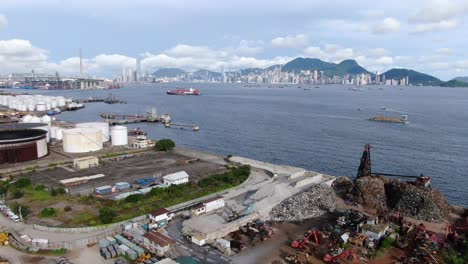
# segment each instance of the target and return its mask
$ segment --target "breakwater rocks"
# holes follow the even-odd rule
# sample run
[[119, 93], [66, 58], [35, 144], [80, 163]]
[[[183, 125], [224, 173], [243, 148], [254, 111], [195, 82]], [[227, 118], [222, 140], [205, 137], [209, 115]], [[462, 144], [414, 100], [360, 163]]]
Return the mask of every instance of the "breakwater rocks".
[[320, 216], [335, 209], [336, 205], [336, 196], [331, 186], [321, 184], [314, 185], [307, 189], [288, 198], [273, 208], [270, 215], [272, 221], [300, 221], [306, 219]]

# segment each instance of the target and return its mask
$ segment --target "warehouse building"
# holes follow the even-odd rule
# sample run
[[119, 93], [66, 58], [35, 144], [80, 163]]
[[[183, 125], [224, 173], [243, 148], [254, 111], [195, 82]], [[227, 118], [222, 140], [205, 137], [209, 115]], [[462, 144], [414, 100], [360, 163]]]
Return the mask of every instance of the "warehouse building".
[[214, 197], [206, 200], [201, 203], [193, 208], [192, 211], [193, 214], [198, 215], [205, 213], [207, 213], [223, 207], [225, 206], [225, 201], [223, 196], [216, 196]]
[[93, 156], [88, 156], [90, 157], [76, 158], [73, 160], [73, 164], [74, 168], [81, 169], [87, 169], [91, 167], [98, 166], [99, 164], [99, 160], [97, 157]]
[[37, 159], [45, 156], [48, 154], [47, 143], [47, 131], [39, 129], [24, 129], [20, 130], [0, 130], [0, 164], [7, 163], [12, 163], [23, 162]]
[[163, 177], [164, 183], [164, 184], [168, 186], [173, 185], [178, 185], [183, 184], [189, 182], [189, 175], [184, 171], [180, 171], [180, 172], [169, 174]]

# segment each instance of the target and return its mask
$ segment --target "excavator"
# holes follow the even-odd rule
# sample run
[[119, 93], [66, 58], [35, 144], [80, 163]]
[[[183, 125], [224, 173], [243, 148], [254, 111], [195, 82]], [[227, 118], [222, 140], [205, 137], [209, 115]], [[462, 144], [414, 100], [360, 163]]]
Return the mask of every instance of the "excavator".
[[338, 260], [342, 258], [343, 259], [347, 259], [350, 255], [351, 254], [353, 258], [353, 264], [357, 264], [358, 262], [358, 258], [354, 250], [353, 249], [349, 249], [342, 252], [342, 253], [336, 256], [332, 256], [328, 254], [325, 255], [323, 261], [324, 259], [324, 262], [339, 263]]
[[313, 236], [315, 240], [315, 244], [317, 248], [319, 245], [318, 231], [316, 230], [314, 230], [310, 232], [302, 239], [300, 239], [294, 240], [291, 244], [291, 246], [294, 248], [300, 248], [302, 249], [308, 242], [312, 237]]
[[371, 162], [371, 144], [365, 144], [360, 164], [358, 169], [357, 178], [368, 176], [384, 176], [388, 177], [411, 178], [416, 180], [412, 183], [421, 188], [426, 188], [430, 187], [431, 182], [431, 178], [426, 176], [422, 174], [418, 176], [406, 175], [394, 174], [375, 172], [377, 173], [372, 173]]

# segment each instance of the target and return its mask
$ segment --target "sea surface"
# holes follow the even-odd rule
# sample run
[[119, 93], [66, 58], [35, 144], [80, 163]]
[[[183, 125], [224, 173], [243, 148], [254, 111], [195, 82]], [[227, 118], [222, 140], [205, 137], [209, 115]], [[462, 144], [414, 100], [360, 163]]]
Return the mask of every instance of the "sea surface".
[[[355, 177], [364, 145], [368, 143], [372, 145], [372, 164], [374, 172], [410, 175], [427, 175], [432, 177], [433, 186], [439, 189], [455, 204], [468, 206], [468, 89], [429, 87], [396, 87], [382, 86], [383, 90], [376, 86], [365, 86], [362, 91], [352, 91], [350, 86], [332, 85], [323, 85], [318, 88], [306, 86], [290, 85], [282, 88], [265, 86], [257, 87], [245, 87], [241, 84], [147, 84], [131, 85], [118, 90], [92, 91], [26, 91], [33, 93], [53, 95], [62, 95], [73, 98], [85, 98], [91, 96], [106, 97], [111, 93], [120, 99], [126, 100], [128, 104], [89, 103], [83, 110], [62, 113], [56, 118], [74, 122], [100, 121], [99, 112], [143, 114], [151, 107], [155, 107], [159, 113], [167, 113], [171, 115], [173, 122], [199, 125], [200, 131], [166, 128], [162, 124], [144, 123], [129, 126], [143, 128], [152, 138], [171, 138], [179, 145], [224, 155], [230, 154], [299, 167], [332, 175]], [[398, 117], [403, 114], [408, 115], [410, 123], [406, 125], [368, 121], [371, 116], [382, 115]], [[166, 95], [166, 90], [177, 87], [192, 87], [201, 89], [202, 96], [176, 96]]]

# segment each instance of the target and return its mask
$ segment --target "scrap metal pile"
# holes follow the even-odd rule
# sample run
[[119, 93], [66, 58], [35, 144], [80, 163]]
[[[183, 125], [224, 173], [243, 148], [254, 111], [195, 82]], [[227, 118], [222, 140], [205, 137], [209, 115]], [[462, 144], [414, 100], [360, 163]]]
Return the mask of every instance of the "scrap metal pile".
[[[430, 187], [431, 178], [423, 175], [417, 176], [402, 175], [382, 173], [373, 173], [371, 169], [370, 150], [370, 145], [366, 145], [364, 149], [357, 175], [352, 190], [346, 193], [347, 201], [371, 209], [375, 209], [379, 214], [390, 210], [399, 211], [402, 215], [425, 221], [436, 222], [442, 222], [450, 215], [451, 207], [442, 193]], [[415, 181], [402, 181], [403, 178], [409, 178]], [[391, 179], [387, 177], [396, 177], [401, 179]]]
[[273, 208], [270, 215], [272, 221], [300, 221], [306, 219], [320, 216], [335, 209], [336, 205], [336, 196], [333, 190], [330, 186], [322, 184], [310, 186], [312, 187], [295, 195], [285, 200]]

